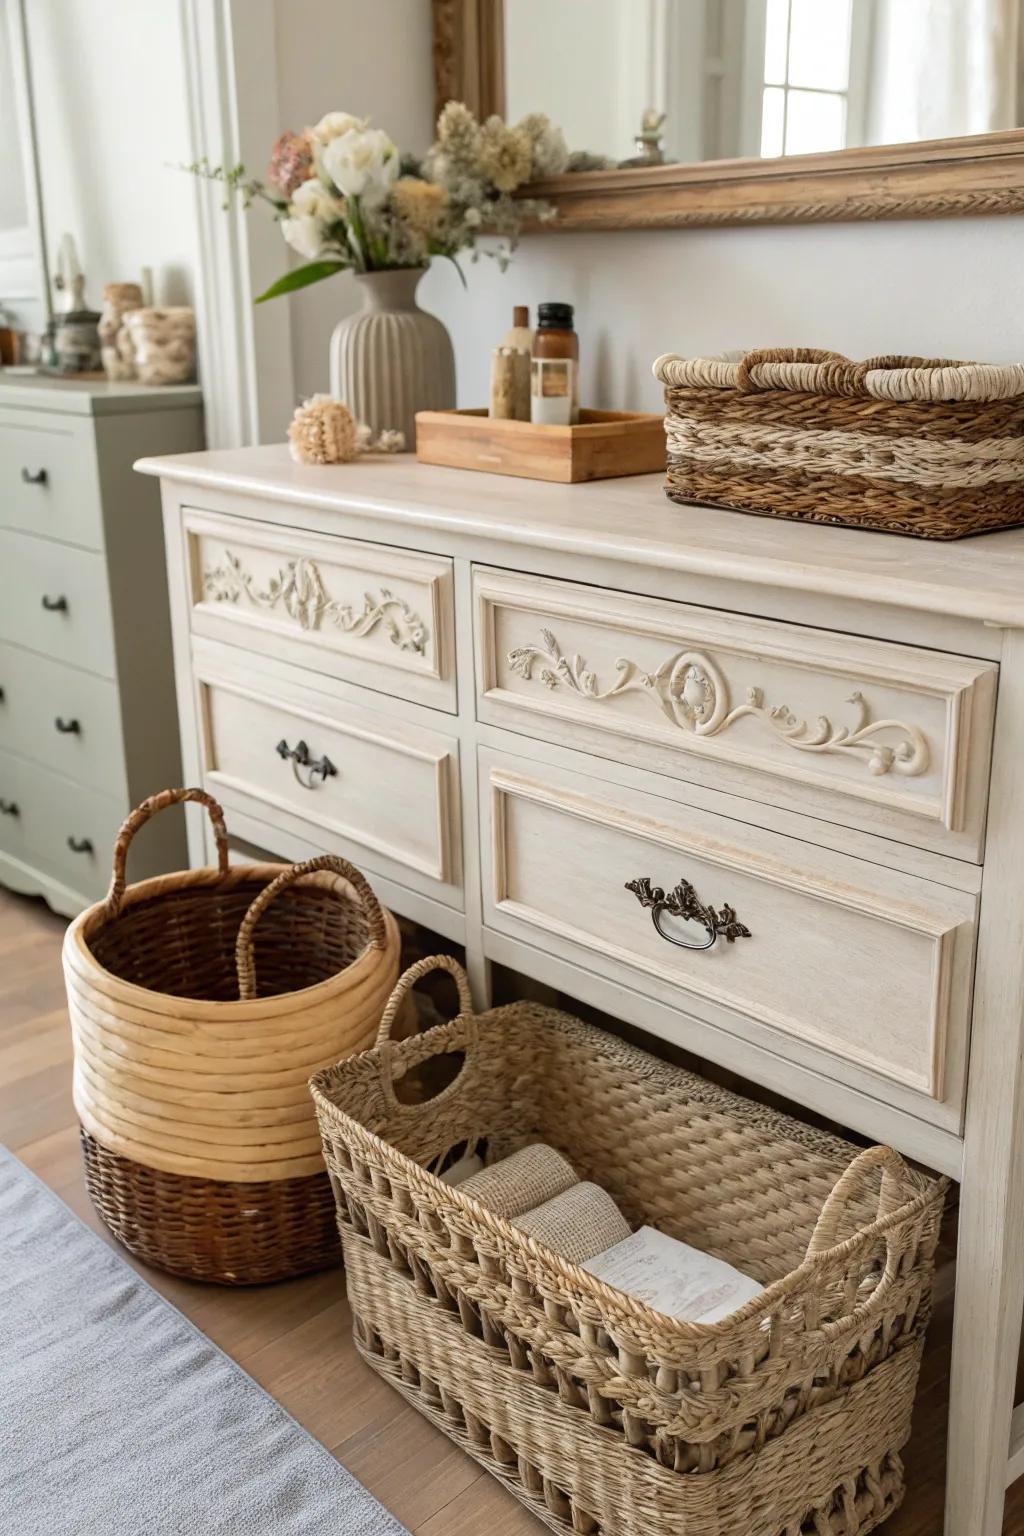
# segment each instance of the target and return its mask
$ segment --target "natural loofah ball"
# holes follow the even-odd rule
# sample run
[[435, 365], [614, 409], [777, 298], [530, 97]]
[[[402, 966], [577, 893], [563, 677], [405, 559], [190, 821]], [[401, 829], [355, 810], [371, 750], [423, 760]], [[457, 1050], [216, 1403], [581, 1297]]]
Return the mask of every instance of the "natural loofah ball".
[[296, 462], [308, 464], [329, 464], [347, 462], [356, 458], [360, 451], [357, 424], [349, 408], [329, 395], [316, 394], [297, 408], [288, 429], [291, 456]]

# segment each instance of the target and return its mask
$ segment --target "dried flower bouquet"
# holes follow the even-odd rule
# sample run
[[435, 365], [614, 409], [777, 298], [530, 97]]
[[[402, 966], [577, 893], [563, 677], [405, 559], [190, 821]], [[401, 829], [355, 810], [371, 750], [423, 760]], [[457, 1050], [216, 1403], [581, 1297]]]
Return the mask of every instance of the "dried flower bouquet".
[[482, 232], [506, 237], [509, 243], [487, 252], [504, 264], [524, 221], [554, 218], [550, 204], [512, 196], [530, 181], [559, 174], [572, 166], [563, 134], [544, 114], [532, 113], [510, 126], [494, 115], [481, 124], [464, 104], [452, 100], [439, 116], [436, 140], [422, 161], [401, 154], [386, 132], [346, 112], [330, 112], [312, 128], [283, 134], [273, 148], [267, 182], [247, 176], [245, 167], [211, 167], [205, 160], [188, 167], [194, 174], [219, 181], [248, 208], [257, 199], [271, 205], [287, 243], [307, 261], [272, 284], [257, 302], [299, 289], [346, 270], [362, 273], [401, 268], [422, 268], [436, 255], [453, 259], [468, 249], [476, 259], [476, 240]]

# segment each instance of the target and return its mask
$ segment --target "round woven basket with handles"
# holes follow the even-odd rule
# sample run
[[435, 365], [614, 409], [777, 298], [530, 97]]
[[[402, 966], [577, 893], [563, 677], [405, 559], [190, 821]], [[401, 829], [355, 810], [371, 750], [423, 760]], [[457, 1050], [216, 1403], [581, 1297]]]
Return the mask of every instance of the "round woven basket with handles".
[[[398, 973], [400, 945], [397, 923], [379, 903], [364, 876], [345, 860], [327, 855], [296, 865], [229, 865], [227, 835], [220, 805], [200, 789], [173, 789], [151, 797], [125, 820], [116, 842], [108, 897], [79, 915], [66, 932], [63, 961], [75, 1052], [74, 1099], [81, 1124], [87, 1186], [109, 1230], [139, 1258], [171, 1273], [227, 1284], [261, 1284], [329, 1266], [340, 1261], [331, 1190], [306, 1082], [311, 1073], [371, 1044]], [[126, 859], [132, 838], [155, 813], [185, 801], [199, 801], [209, 812], [217, 848], [218, 866], [176, 873], [125, 886]]]

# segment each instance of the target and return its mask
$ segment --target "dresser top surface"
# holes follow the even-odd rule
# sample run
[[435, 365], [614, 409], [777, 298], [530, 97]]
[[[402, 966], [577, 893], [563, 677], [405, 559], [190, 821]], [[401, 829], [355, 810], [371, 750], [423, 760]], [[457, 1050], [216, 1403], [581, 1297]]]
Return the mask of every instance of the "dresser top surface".
[[660, 474], [564, 485], [420, 464], [413, 456], [372, 457], [350, 464], [323, 467], [293, 464], [285, 444], [142, 459], [139, 471], [196, 487], [377, 518], [399, 539], [421, 528], [724, 579], [882, 603], [1012, 627], [1024, 627], [1024, 528], [944, 543], [755, 516], [668, 501]]
[[0, 405], [76, 415], [112, 415], [198, 406], [202, 401], [201, 391], [197, 385], [148, 386], [133, 382], [112, 382], [102, 379], [63, 378], [17, 370], [0, 369]]

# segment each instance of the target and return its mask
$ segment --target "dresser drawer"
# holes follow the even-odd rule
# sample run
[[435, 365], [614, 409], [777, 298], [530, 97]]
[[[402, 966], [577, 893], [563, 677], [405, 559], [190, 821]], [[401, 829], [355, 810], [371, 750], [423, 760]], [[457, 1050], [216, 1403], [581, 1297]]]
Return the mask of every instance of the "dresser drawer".
[[403, 880], [451, 905], [462, 906], [458, 812], [458, 743], [454, 738], [366, 706], [321, 695], [309, 688], [291, 687], [281, 696], [212, 672], [197, 664], [206, 784], [225, 804], [311, 842], [326, 852], [339, 852], [360, 863], [364, 857], [389, 877]]
[[0, 850], [62, 882], [89, 902], [99, 898], [109, 886], [113, 845], [125, 812], [125, 802], [95, 792], [33, 763], [0, 751], [0, 802], [8, 809], [0, 815]]
[[[486, 925], [570, 959], [620, 984], [725, 1027], [804, 1065], [893, 1101], [897, 1092], [918, 1116], [955, 1129], [961, 1114], [977, 898], [967, 893], [734, 819], [590, 776], [595, 760], [582, 758], [580, 772], [481, 748], [481, 797], [491, 854], [485, 875], [484, 912]], [[688, 901], [715, 910], [687, 920]]]
[[483, 721], [971, 861], [981, 861], [997, 668], [988, 662], [552, 580], [478, 568], [474, 571], [478, 714]]
[[91, 422], [54, 414], [0, 408], [0, 525], [96, 549], [104, 545], [99, 477]]
[[118, 797], [126, 793], [120, 712], [116, 686], [110, 679], [98, 677], [17, 647], [0, 642], [0, 748], [36, 761], [74, 780]]
[[359, 541], [270, 528], [245, 520], [189, 511], [185, 516], [191, 571], [191, 621], [193, 632], [451, 712], [456, 710], [452, 560]]
[[105, 563], [102, 555], [12, 531], [0, 531], [0, 638], [110, 678], [115, 672], [113, 632]]

